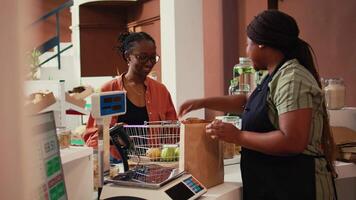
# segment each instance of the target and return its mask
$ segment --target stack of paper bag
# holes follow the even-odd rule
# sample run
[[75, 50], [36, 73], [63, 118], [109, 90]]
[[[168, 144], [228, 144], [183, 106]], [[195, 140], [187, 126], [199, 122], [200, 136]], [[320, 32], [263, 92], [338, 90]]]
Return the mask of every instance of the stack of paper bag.
[[344, 127], [332, 127], [332, 131], [334, 136], [335, 144], [336, 142], [338, 152], [337, 153], [337, 159], [342, 161], [355, 162], [356, 164], [356, 132], [348, 128]]

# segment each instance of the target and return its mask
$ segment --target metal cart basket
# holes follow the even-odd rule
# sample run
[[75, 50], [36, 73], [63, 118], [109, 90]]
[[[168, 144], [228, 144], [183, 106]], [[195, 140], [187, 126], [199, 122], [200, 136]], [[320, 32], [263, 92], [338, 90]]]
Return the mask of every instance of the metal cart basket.
[[118, 150], [123, 160], [125, 172], [106, 181], [113, 183], [123, 185], [144, 187], [153, 188], [157, 188], [168, 182], [176, 177], [182, 175], [178, 171], [179, 150], [180, 126], [179, 121], [160, 121], [156, 122], [150, 122], [143, 125], [128, 125], [113, 127], [110, 131], [111, 140]]

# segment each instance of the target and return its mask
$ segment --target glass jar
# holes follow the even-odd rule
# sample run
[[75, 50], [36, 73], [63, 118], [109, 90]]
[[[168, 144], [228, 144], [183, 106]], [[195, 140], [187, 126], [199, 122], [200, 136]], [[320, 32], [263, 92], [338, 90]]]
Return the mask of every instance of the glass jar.
[[[224, 159], [230, 159], [234, 157], [234, 155], [238, 155], [241, 149], [242, 148], [238, 145], [233, 144], [235, 143], [229, 143], [224, 141], [222, 142], [223, 146], [223, 151]], [[241, 121], [240, 117], [236, 116], [216, 116], [216, 119], [223, 121], [222, 122], [229, 123], [233, 124], [236, 127], [240, 129], [241, 129]]]
[[231, 79], [233, 80], [230, 80], [230, 84], [228, 92], [229, 95], [234, 95], [238, 94], [237, 91], [238, 87], [237, 89], [237, 81], [235, 79]]
[[241, 93], [248, 93], [253, 91], [256, 86], [255, 81], [255, 75], [254, 73], [255, 71], [252, 65], [252, 63], [250, 59], [245, 57], [240, 57], [239, 60], [239, 64], [235, 65], [233, 69], [233, 78], [236, 82], [238, 87], [237, 91]]
[[324, 89], [326, 102], [326, 105], [328, 109], [340, 109], [344, 107], [345, 105], [345, 87], [343, 79], [339, 78], [332, 78], [334, 79], [329, 79], [325, 80], [325, 85]]
[[69, 148], [69, 147], [71, 144], [71, 131], [64, 128], [57, 128], [56, 131], [57, 131], [57, 135], [59, 143], [60, 149]]

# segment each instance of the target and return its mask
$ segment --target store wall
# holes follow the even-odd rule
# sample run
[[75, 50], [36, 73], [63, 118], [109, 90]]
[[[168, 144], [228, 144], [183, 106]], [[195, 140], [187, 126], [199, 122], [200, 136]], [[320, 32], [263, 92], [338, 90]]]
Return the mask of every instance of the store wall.
[[238, 55], [244, 57], [246, 57], [246, 46], [247, 42], [246, 29], [247, 26], [251, 21], [254, 17], [264, 10], [265, 10], [269, 7], [267, 5], [268, 1], [266, 0], [237, 0], [237, 7], [238, 33]]
[[[222, 1], [208, 0], [204, 0], [203, 5], [204, 45], [204, 67], [205, 97], [224, 95], [228, 95], [228, 89], [232, 75], [232, 70], [234, 65], [237, 64], [240, 56], [246, 56], [245, 50], [246, 42], [246, 27], [253, 17], [263, 10], [267, 8], [267, 1], [255, 0], [226, 0]], [[213, 119], [216, 115], [220, 115], [224, 113], [206, 110], [205, 114], [207, 119]]]
[[[224, 57], [223, 52], [224, 47], [223, 42], [223, 25], [221, 22], [223, 21], [222, 6], [222, 1], [209, 0], [205, 0], [203, 3], [203, 16], [204, 48], [204, 81], [205, 85], [204, 96], [206, 97], [219, 96], [224, 94]], [[220, 115], [221, 113], [209, 110], [205, 110], [205, 118], [210, 119], [214, 118], [214, 115]]]
[[[137, 32], [144, 31], [151, 35], [155, 39], [157, 48], [157, 53], [160, 54], [160, 35], [159, 0], [150, 0], [152, 1], [128, 2], [113, 1], [109, 2], [92, 2], [80, 5], [79, 10], [80, 47], [80, 55], [81, 77], [99, 76], [115, 76], [124, 72], [127, 71], [127, 65], [116, 48], [118, 44], [118, 37], [120, 33], [128, 31], [133, 31]], [[160, 74], [160, 62], [153, 68], [157, 72], [159, 81], [161, 79]]]
[[[33, 45], [35, 48], [56, 35], [56, 16], [54, 15], [34, 25], [30, 29], [31, 32], [36, 33], [36, 38], [32, 38]], [[30, 7], [35, 9], [37, 11], [26, 19], [28, 25], [29, 24], [35, 21], [46, 14], [60, 6], [62, 4], [69, 0], [58, 0], [54, 1], [44, 0], [36, 0], [38, 1], [33, 1]], [[59, 14], [60, 34], [60, 38], [61, 42], [71, 42], [71, 32], [70, 28], [71, 22], [71, 13], [69, 8], [64, 8]]]
[[119, 5], [112, 5], [108, 6], [104, 4], [99, 4], [87, 3], [89, 4], [84, 4], [79, 7], [79, 12], [80, 46], [80, 59], [81, 75], [82, 77], [97, 76], [113, 76], [117, 75], [117, 71], [126, 71], [126, 66], [125, 62], [118, 53], [117, 49], [116, 49], [119, 33], [127, 31], [127, 12], [126, 8]]
[[[238, 34], [237, 1], [233, 0], [218, 1], [212, 0], [205, 0], [203, 3], [203, 27], [204, 35], [203, 33], [204, 43], [204, 67], [205, 97], [219, 96], [226, 94], [229, 86], [229, 81], [232, 77], [232, 68], [238, 61]], [[206, 119], [212, 119], [217, 115], [221, 115], [222, 113], [209, 110], [206, 110], [205, 115]]]
[[[156, 51], [158, 55], [161, 55], [161, 38], [160, 31], [161, 33], [160, 22], [160, 0], [151, 0], [135, 6], [131, 6], [128, 10], [128, 15], [127, 26], [130, 31], [138, 32], [142, 31], [147, 33], [151, 35], [155, 41], [156, 45]], [[152, 70], [157, 76], [157, 80], [160, 81], [162, 80], [161, 75], [161, 62], [159, 61]], [[161, 58], [161, 60], [165, 58]]]
[[355, 10], [356, 6], [356, 1], [352, 0], [337, 1], [331, 0], [304, 0], [292, 1], [279, 1], [279, 9], [293, 16], [297, 21], [300, 28], [300, 36], [312, 46], [317, 58], [320, 75], [324, 78], [331, 78], [336, 77], [343, 78], [347, 87], [346, 102], [346, 106], [356, 106], [356, 81], [355, 77], [356, 73], [356, 41], [354, 38], [356, 34], [356, 22], [355, 24], [356, 14]]

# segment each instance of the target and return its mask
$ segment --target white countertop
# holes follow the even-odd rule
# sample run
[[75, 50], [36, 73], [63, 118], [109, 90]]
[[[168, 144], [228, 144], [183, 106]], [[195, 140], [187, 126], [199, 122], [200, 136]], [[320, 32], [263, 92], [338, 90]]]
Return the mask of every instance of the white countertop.
[[90, 147], [80, 147], [70, 146], [69, 148], [61, 149], [60, 151], [62, 164], [66, 164], [67, 163], [84, 157], [89, 156], [93, 154], [93, 149]]
[[198, 199], [211, 200], [217, 200], [215, 199], [222, 200], [229, 200], [233, 199], [236, 200], [240, 200], [240, 198], [242, 195], [242, 185], [241, 183], [233, 182], [224, 182], [224, 183], [211, 188], [202, 196]]
[[[224, 167], [225, 173], [225, 182], [242, 182], [241, 174], [240, 169], [240, 155], [236, 155], [233, 159], [225, 159], [224, 161], [225, 169]], [[345, 163], [347, 162], [336, 161], [335, 164], [336, 170], [338, 174], [338, 179], [356, 177], [356, 164], [354, 163]]]
[[338, 174], [338, 179], [347, 178], [356, 177], [356, 164], [354, 163], [349, 163], [337, 161], [335, 163], [336, 170]]

